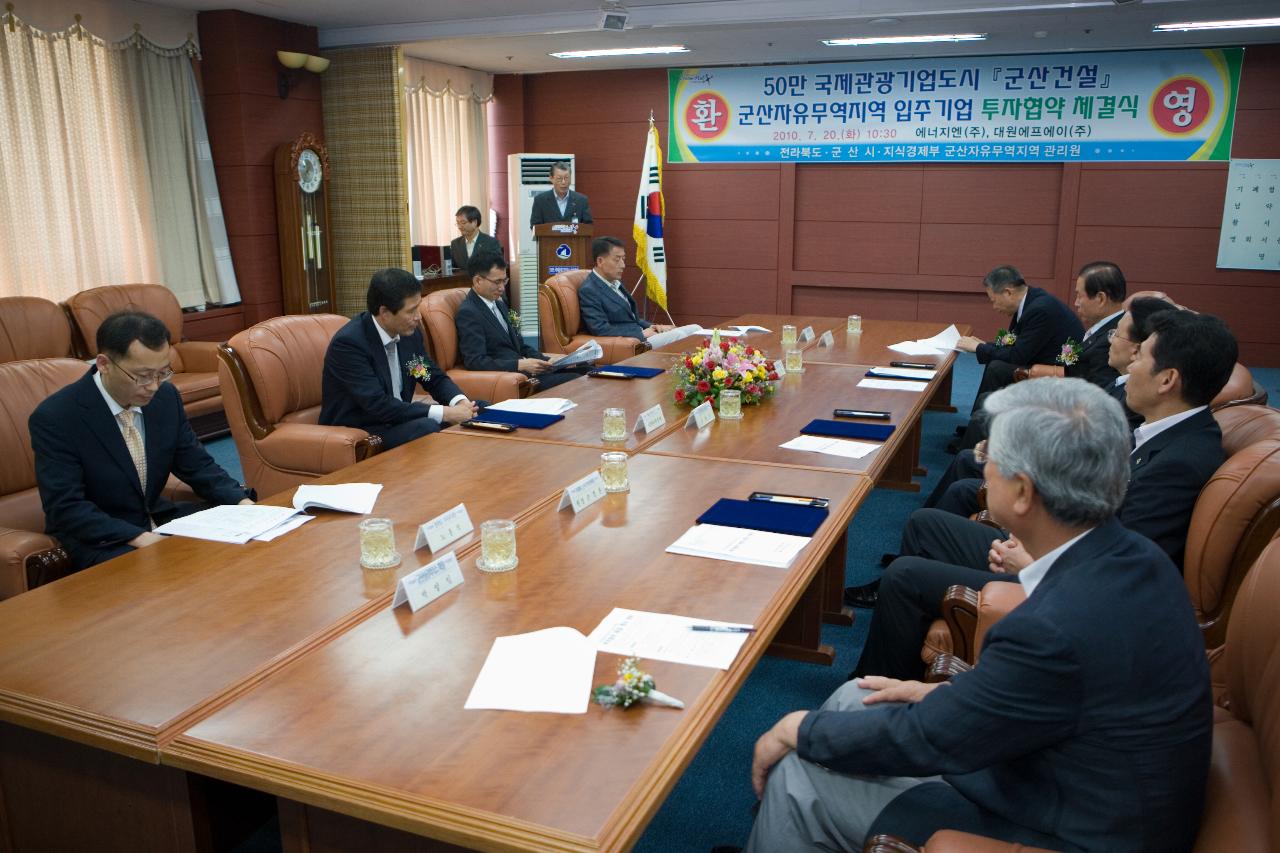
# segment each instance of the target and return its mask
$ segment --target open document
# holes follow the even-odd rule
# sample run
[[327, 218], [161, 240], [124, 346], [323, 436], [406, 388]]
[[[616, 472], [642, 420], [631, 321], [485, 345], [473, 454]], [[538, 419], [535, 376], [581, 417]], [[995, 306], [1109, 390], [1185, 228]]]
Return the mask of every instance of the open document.
[[292, 507], [256, 505], [229, 505], [217, 506], [175, 519], [157, 528], [156, 533], [238, 544], [242, 544], [277, 527], [298, 514], [299, 510]]
[[293, 499], [293, 506], [298, 510], [313, 508], [325, 509], [360, 514], [371, 514], [378, 495], [382, 488], [382, 484], [362, 483], [347, 483], [335, 485], [304, 485], [298, 486]]
[[574, 628], [554, 627], [524, 634], [496, 638], [464, 705], [465, 709], [491, 709], [516, 711], [583, 714], [587, 710], [591, 694], [596, 655], [595, 645]]
[[733, 662], [745, 642], [751, 635], [751, 626], [675, 615], [614, 608], [588, 637], [601, 652], [726, 670]]
[[700, 524], [692, 527], [665, 550], [671, 553], [780, 568], [787, 568], [802, 549], [811, 541], [811, 537], [805, 537], [710, 524]]
[[574, 408], [577, 404], [565, 398], [536, 396], [522, 399], [510, 399], [495, 403], [487, 408], [496, 410], [545, 415], [560, 415]]
[[847, 458], [862, 458], [879, 449], [882, 445], [845, 439], [811, 435], [802, 435], [778, 446], [787, 449], [801, 451], [822, 453]]
[[596, 340], [592, 339], [583, 344], [574, 351], [551, 362], [551, 367], [557, 369], [597, 361], [603, 357], [603, 350]]
[[941, 356], [954, 349], [960, 337], [958, 329], [953, 323], [940, 333], [929, 338], [901, 342], [897, 344], [890, 345], [889, 349], [908, 355], [922, 355]]
[[658, 349], [668, 344], [696, 335], [710, 332], [704, 332], [698, 324], [687, 324], [673, 329], [669, 331], [655, 334], [646, 339], [653, 349]]

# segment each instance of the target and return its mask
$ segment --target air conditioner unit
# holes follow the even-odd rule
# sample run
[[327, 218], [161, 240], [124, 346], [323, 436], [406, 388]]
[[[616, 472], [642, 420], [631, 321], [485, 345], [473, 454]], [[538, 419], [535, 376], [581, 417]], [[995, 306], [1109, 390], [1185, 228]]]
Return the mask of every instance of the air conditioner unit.
[[550, 168], [556, 162], [567, 161], [571, 168], [571, 175], [576, 175], [574, 154], [518, 153], [508, 155], [509, 196], [509, 243], [513, 265], [515, 309], [521, 316], [521, 334], [537, 338], [539, 332], [537, 292], [539, 281], [537, 269], [537, 247], [529, 224], [534, 196], [551, 189]]

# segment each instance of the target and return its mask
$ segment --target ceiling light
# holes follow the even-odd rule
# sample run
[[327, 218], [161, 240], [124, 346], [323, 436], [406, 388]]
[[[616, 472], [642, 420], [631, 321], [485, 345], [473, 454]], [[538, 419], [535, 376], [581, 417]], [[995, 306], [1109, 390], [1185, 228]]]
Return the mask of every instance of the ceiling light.
[[829, 46], [863, 46], [893, 44], [907, 44], [941, 42], [958, 42], [981, 41], [987, 39], [987, 34], [971, 33], [960, 33], [957, 34], [919, 35], [911, 36], [890, 36], [855, 38], [823, 39], [822, 44]]
[[1254, 19], [1245, 19], [1210, 21], [1184, 22], [1160, 24], [1153, 27], [1153, 32], [1177, 32], [1242, 28], [1272, 27], [1280, 26], [1280, 18], [1258, 18]]
[[617, 48], [555, 52], [548, 55], [555, 58], [564, 59], [577, 59], [601, 57], [626, 56], [657, 54], [671, 54], [689, 52], [689, 49], [681, 45]]

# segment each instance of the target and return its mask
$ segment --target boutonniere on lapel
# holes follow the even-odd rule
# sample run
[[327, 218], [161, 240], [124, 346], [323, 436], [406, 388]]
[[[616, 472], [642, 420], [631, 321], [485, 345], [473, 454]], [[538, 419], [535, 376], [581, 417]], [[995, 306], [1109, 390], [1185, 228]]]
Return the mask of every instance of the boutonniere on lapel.
[[1000, 346], [1010, 346], [1016, 343], [1017, 335], [1004, 328], [1000, 328], [997, 332], [994, 341], [995, 345]]
[[426, 382], [430, 380], [431, 376], [430, 370], [423, 356], [420, 355], [408, 360], [405, 364], [406, 369], [409, 375], [414, 379], [421, 382]]
[[509, 308], [507, 315], [508, 321], [511, 326], [515, 328], [520, 328], [521, 322], [520, 315], [515, 311]]
[[1081, 345], [1069, 337], [1063, 345], [1059, 354], [1056, 359], [1056, 363], [1067, 366], [1075, 365], [1079, 360], [1081, 353]]

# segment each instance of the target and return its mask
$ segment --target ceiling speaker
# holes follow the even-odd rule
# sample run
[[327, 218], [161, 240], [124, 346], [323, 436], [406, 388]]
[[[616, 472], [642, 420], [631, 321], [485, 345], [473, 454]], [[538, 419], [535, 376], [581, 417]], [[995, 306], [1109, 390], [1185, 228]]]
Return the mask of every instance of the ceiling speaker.
[[628, 18], [628, 13], [622, 10], [602, 11], [599, 27], [603, 30], [616, 31], [622, 31], [626, 29]]

